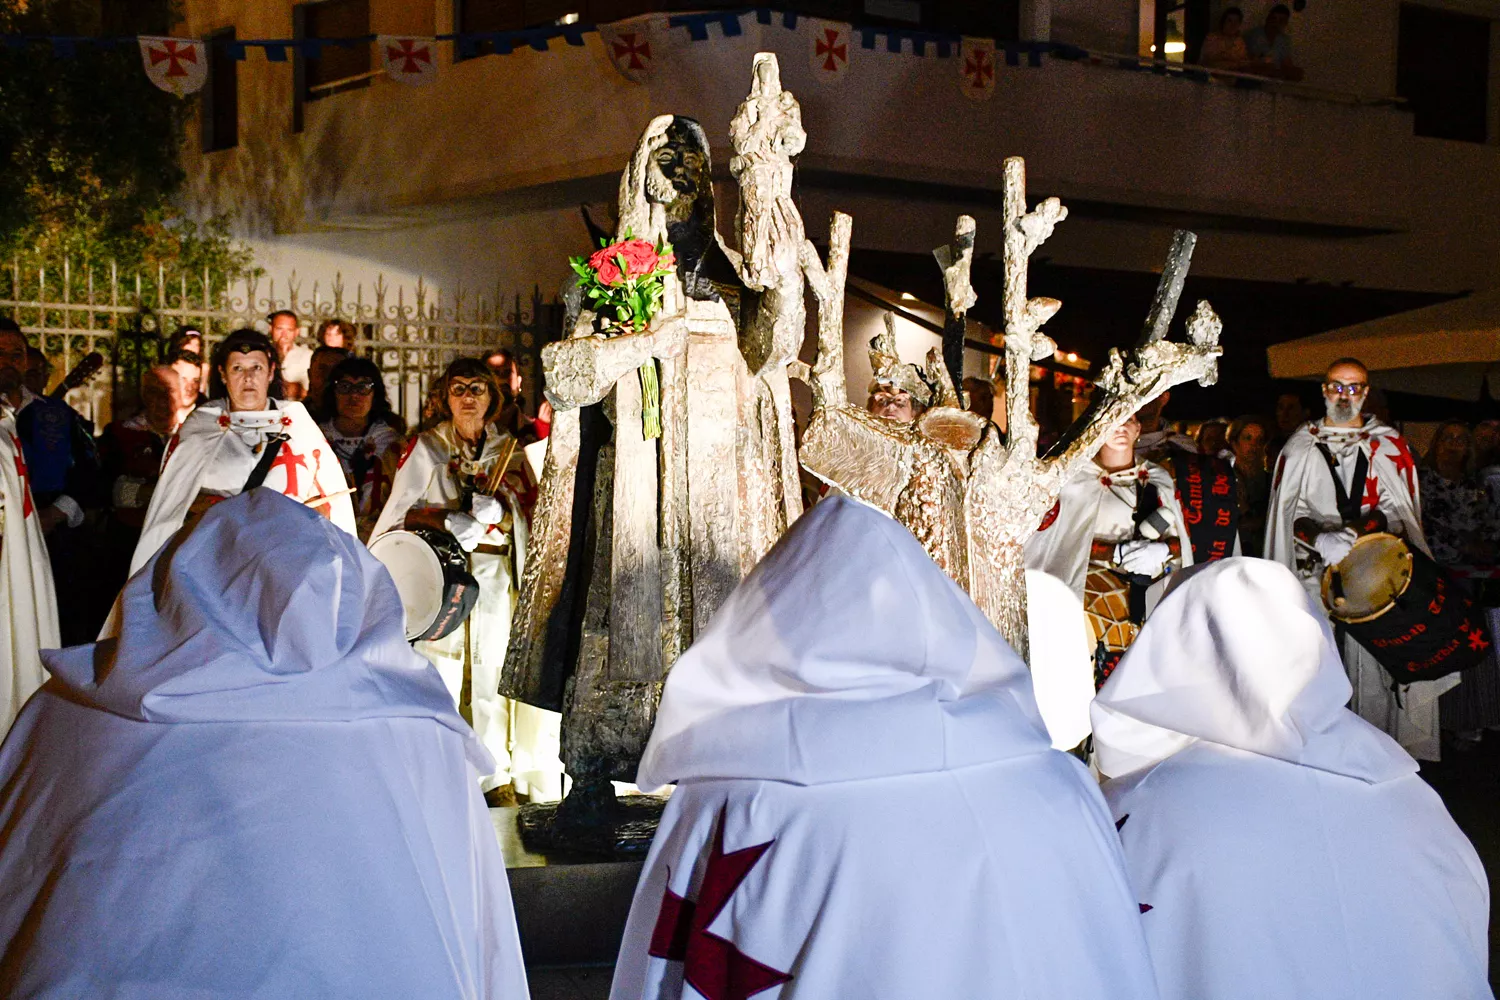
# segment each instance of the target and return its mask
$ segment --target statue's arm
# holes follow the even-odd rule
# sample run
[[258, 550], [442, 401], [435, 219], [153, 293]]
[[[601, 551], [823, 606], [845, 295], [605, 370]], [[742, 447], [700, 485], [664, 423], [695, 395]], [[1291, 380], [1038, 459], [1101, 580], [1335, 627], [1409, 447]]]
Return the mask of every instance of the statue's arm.
[[542, 352], [547, 397], [558, 411], [594, 404], [602, 400], [618, 380], [654, 358], [665, 359], [677, 357], [686, 349], [686, 321], [681, 314], [658, 318], [645, 332], [607, 337], [596, 335], [579, 336], [547, 345]]

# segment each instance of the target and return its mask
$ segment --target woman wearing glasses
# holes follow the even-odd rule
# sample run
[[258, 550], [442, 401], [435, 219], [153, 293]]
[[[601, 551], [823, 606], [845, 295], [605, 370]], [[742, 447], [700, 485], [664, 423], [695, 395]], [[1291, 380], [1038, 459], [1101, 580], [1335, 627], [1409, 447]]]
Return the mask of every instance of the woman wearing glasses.
[[398, 466], [405, 437], [405, 423], [391, 409], [380, 369], [369, 359], [351, 357], [339, 362], [329, 374], [322, 398], [317, 401], [323, 413], [330, 416], [320, 425], [356, 493], [353, 497], [359, 538], [366, 543], [387, 498]]
[[[461, 358], [451, 363], [439, 382], [436, 399], [441, 419], [414, 439], [395, 474], [389, 496], [370, 536], [373, 541], [389, 531], [424, 528], [448, 531], [468, 555], [468, 569], [479, 585], [478, 604], [461, 626], [442, 638], [416, 641], [415, 648], [437, 667], [455, 700], [497, 762], [497, 771], [482, 782], [488, 798], [495, 803], [511, 802], [513, 768], [523, 790], [535, 797], [560, 797], [561, 765], [556, 763], [556, 719], [538, 719], [542, 711], [512, 704], [497, 693], [508, 642], [514, 595], [523, 564], [529, 516], [535, 501], [535, 490], [516, 439], [494, 422], [504, 402], [495, 374], [481, 359]], [[497, 478], [496, 466], [504, 461], [506, 467]]]

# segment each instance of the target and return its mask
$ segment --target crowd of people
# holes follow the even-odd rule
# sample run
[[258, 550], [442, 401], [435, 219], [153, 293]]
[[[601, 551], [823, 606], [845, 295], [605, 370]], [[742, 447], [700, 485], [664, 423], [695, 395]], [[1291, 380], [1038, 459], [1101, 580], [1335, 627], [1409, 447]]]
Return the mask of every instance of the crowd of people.
[[[1469, 736], [1500, 722], [1500, 689], [1490, 627], [1480, 616], [1450, 618], [1423, 669], [1405, 671], [1339, 607], [1360, 597], [1351, 557], [1393, 539], [1435, 617], [1477, 604], [1461, 573], [1494, 553], [1475, 439], [1494, 447], [1500, 426], [1441, 425], [1420, 467], [1354, 358], [1328, 367], [1318, 416], [1284, 396], [1273, 417], [1203, 422], [1191, 436], [1165, 419], [1166, 394], [1131, 416], [1067, 482], [1025, 550], [1028, 567], [1066, 583], [1093, 638], [1092, 737], [1071, 754], [1055, 749], [1026, 663], [899, 522], [843, 495], [814, 502], [737, 587], [669, 673], [636, 781], [643, 789], [675, 784], [638, 884], [614, 976], [614, 1000], [777, 994], [783, 998], [1043, 996], [1138, 999], [1488, 997], [1488, 886], [1479, 858], [1417, 771], [1439, 755], [1439, 709]], [[0, 326], [0, 585], [10, 657], [0, 789], [0, 988], [21, 996], [185, 997], [200, 994], [524, 998], [527, 987], [504, 867], [485, 806], [561, 794], [557, 717], [501, 698], [497, 689], [550, 417], [526, 414], [514, 356], [457, 358], [433, 384], [420, 426], [408, 432], [348, 327], [325, 323], [316, 346], [298, 344], [299, 318], [284, 311], [222, 338], [205, 361], [201, 333], [185, 330], [143, 382], [140, 411], [93, 436], [77, 414], [27, 385], [28, 345], [20, 329]], [[909, 425], [938, 397], [893, 376], [869, 385], [870, 414]], [[418, 602], [403, 590], [412, 551], [440, 571]], [[970, 377], [965, 405], [992, 419], [1003, 391]], [[86, 580], [88, 547], [109, 554], [115, 589]]]

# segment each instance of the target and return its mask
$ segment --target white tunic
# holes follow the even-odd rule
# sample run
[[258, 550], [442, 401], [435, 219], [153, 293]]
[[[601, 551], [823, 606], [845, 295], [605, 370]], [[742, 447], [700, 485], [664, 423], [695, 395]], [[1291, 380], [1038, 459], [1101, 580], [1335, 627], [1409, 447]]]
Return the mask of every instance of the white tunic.
[[519, 780], [518, 788], [542, 800], [562, 796], [562, 766], [558, 758], [561, 716], [499, 696], [499, 680], [507, 646], [515, 600], [514, 588], [524, 565], [529, 515], [517, 492], [526, 486], [524, 451], [512, 447], [514, 439], [496, 424], [487, 426], [482, 453], [476, 458], [467, 457], [473, 450], [458, 440], [450, 421], [417, 436], [398, 468], [386, 503], [370, 535], [372, 541], [388, 531], [401, 529], [411, 508], [430, 507], [459, 510], [465, 482], [477, 476], [484, 480], [508, 452], [507, 472], [496, 495], [512, 513], [512, 526], [509, 535], [492, 525], [483, 544], [505, 548], [504, 554], [476, 552], [469, 555], [469, 567], [480, 586], [479, 600], [466, 625], [443, 639], [419, 642], [415, 649], [431, 660], [443, 676], [456, 703], [462, 702], [466, 657], [469, 665], [472, 724], [498, 764], [497, 771], [484, 779], [488, 788]]
[[1156, 995], [1140, 930], [1136, 901], [1121, 872], [1117, 843], [1097, 790], [1078, 761], [1049, 748], [1024, 665], [974, 605], [896, 521], [845, 497], [828, 497], [804, 514], [727, 600], [670, 674], [637, 781], [643, 787], [678, 781], [638, 885], [615, 973], [612, 1000], [660, 1000], [715, 995], [714, 983], [775, 987], [758, 997], [801, 998], [1152, 1000]]
[[1435, 794], [1416, 774], [1417, 764], [1394, 741], [1343, 707], [1350, 692], [1326, 617], [1287, 569], [1265, 560], [1235, 557], [1189, 571], [1160, 604], [1094, 702], [1094, 745], [1132, 880], [1147, 911], [1141, 916], [1164, 1000], [1260, 1000], [1264, 998], [1316, 998], [1322, 1000], [1490, 999], [1487, 977], [1488, 884], [1478, 858]]

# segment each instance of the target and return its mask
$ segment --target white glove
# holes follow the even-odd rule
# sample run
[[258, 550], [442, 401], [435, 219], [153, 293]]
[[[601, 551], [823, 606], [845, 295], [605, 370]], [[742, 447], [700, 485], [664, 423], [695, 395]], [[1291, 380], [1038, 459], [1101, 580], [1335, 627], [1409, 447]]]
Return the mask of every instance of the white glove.
[[1116, 563], [1120, 568], [1131, 574], [1150, 577], [1157, 577], [1171, 557], [1171, 550], [1166, 542], [1141, 539], [1125, 542], [1117, 545]]
[[500, 523], [504, 518], [506, 511], [504, 504], [496, 498], [489, 495], [476, 493], [472, 498], [471, 511], [473, 518], [481, 524], [486, 525], [492, 525]]
[[1338, 564], [1349, 552], [1358, 535], [1353, 528], [1343, 528], [1332, 531], [1326, 531], [1318, 534], [1314, 541], [1314, 547], [1325, 565], [1330, 566]]
[[444, 521], [445, 526], [466, 552], [472, 551], [482, 540], [486, 531], [486, 526], [467, 513], [455, 511], [447, 514]]

